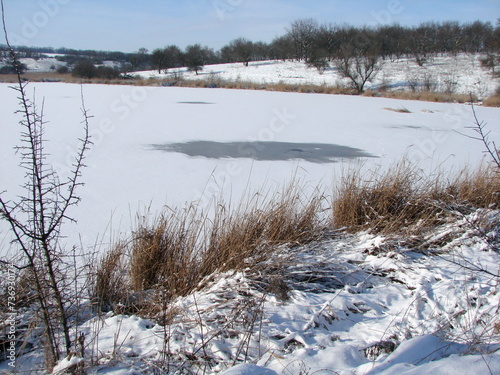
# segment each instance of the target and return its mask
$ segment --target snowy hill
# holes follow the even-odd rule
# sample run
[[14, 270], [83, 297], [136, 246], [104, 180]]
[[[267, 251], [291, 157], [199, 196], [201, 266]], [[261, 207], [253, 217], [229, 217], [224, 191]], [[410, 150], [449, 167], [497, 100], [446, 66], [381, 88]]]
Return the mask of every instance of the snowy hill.
[[[431, 58], [423, 67], [418, 66], [414, 59], [402, 58], [394, 61], [386, 60], [379, 63], [380, 69], [373, 82], [369, 82], [366, 88], [376, 90], [382, 87], [389, 90], [410, 90], [412, 85], [425, 85], [426, 82], [431, 84], [433, 90], [441, 92], [450, 92], [466, 94], [472, 93], [483, 99], [493, 94], [500, 83], [500, 79], [494, 79], [489, 71], [481, 66], [479, 54], [473, 55], [461, 54], [455, 57], [449, 56]], [[308, 84], [334, 86], [347, 86], [349, 81], [339, 75], [338, 69], [333, 65], [323, 73], [314, 68], [307, 67], [304, 62], [275, 60], [277, 61], [266, 61], [250, 62], [248, 68], [241, 63], [235, 64], [222, 64], [205, 66], [203, 71], [197, 75], [184, 69], [171, 69], [166, 73], [158, 74], [158, 70], [132, 73], [144, 78], [167, 78], [181, 74], [182, 78], [188, 80], [223, 80], [231, 82], [246, 82], [274, 84], [280, 83], [302, 85]]]

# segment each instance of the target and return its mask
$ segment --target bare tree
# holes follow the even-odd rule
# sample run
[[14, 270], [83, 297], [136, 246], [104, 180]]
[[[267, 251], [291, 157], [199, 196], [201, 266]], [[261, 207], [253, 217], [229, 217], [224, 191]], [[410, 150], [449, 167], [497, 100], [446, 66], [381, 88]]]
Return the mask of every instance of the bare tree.
[[368, 54], [360, 54], [346, 50], [337, 61], [336, 65], [339, 71], [342, 76], [349, 79], [352, 87], [359, 93], [362, 93], [367, 82], [373, 79], [380, 69], [377, 56]]
[[287, 34], [294, 43], [295, 49], [296, 58], [308, 60], [311, 52], [316, 41], [316, 36], [318, 32], [319, 28], [317, 21], [311, 18], [309, 19], [302, 19], [292, 22]]
[[35, 99], [30, 99], [26, 92], [27, 83], [23, 81], [19, 67], [19, 61], [9, 41], [6, 24], [3, 0], [0, 0], [4, 33], [9, 52], [16, 68], [17, 84], [13, 88], [18, 92], [21, 109], [17, 112], [23, 116], [20, 122], [22, 130], [20, 144], [16, 148], [21, 157], [20, 167], [25, 171], [24, 193], [13, 201], [5, 198], [5, 192], [0, 192], [0, 219], [7, 221], [13, 235], [13, 242], [19, 249], [20, 255], [13, 266], [20, 270], [25, 270], [30, 273], [34, 281], [34, 289], [44, 325], [45, 366], [49, 372], [61, 356], [59, 338], [62, 332], [65, 352], [69, 354], [72, 345], [70, 336], [69, 311], [69, 299], [65, 292], [67, 286], [65, 264], [63, 260], [65, 255], [61, 242], [61, 227], [64, 222], [73, 221], [68, 212], [70, 207], [77, 205], [81, 198], [76, 194], [77, 187], [81, 185], [80, 179], [85, 154], [91, 144], [89, 132], [89, 116], [82, 98], [82, 103], [84, 134], [69, 177], [63, 183], [47, 161], [48, 155], [45, 150], [44, 128], [45, 122], [44, 118], [43, 101], [39, 108]]
[[156, 49], [152, 51], [151, 59], [152, 65], [157, 69], [159, 74], [161, 74], [161, 72], [165, 67], [166, 57], [166, 53], [164, 49]]
[[250, 61], [251, 61], [254, 53], [254, 43], [244, 38], [239, 38], [234, 40], [227, 45], [223, 49], [225, 56], [230, 60], [238, 62], [242, 62], [246, 66], [248, 66]]
[[292, 58], [294, 55], [294, 44], [290, 36], [286, 35], [275, 38], [271, 43], [270, 46], [270, 52], [271, 58], [275, 59], [279, 59], [285, 61]]

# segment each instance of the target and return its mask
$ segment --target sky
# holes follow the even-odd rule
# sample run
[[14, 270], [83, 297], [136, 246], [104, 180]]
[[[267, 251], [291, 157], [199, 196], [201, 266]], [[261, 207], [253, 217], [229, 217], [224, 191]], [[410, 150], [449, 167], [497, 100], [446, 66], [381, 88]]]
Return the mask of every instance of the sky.
[[190, 44], [200, 43], [217, 50], [235, 38], [244, 37], [253, 41], [269, 42], [286, 33], [286, 29], [295, 19], [314, 18], [320, 23], [347, 24], [358, 26], [368, 25], [372, 26], [397, 23], [410, 26], [429, 21], [459, 21], [464, 23], [477, 20], [488, 21], [495, 25], [500, 15], [500, 0], [303, 0], [64, 0], [4, 0], [5, 13], [11, 44], [44, 47], [84, 49], [131, 52], [144, 48], [151, 50], [173, 44], [183, 48]]

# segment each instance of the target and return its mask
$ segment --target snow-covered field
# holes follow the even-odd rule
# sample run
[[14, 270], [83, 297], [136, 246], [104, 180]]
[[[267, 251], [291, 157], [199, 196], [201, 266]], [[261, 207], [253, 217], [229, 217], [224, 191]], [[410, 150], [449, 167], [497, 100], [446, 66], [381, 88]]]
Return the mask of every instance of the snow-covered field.
[[[455, 56], [446, 55], [430, 57], [423, 67], [418, 66], [414, 59], [405, 57], [393, 60], [380, 60], [379, 65], [380, 69], [373, 80], [367, 83], [366, 88], [376, 90], [382, 87], [392, 91], [405, 91], [410, 90], [412, 85], [418, 89], [422, 89], [426, 81], [434, 91], [465, 94], [474, 93], [480, 100], [492, 95], [500, 84], [500, 78], [492, 78], [491, 71], [481, 66], [482, 54], [459, 54]], [[272, 61], [252, 61], [247, 68], [241, 63], [206, 65], [198, 75], [183, 68], [170, 69], [160, 74], [155, 70], [130, 73], [143, 78], [164, 78], [181, 77], [187, 80], [207, 80], [216, 83], [220, 80], [232, 82], [252, 82], [260, 84], [276, 84], [280, 83], [300, 85], [307, 84], [345, 87], [349, 85], [349, 81], [340, 75], [334, 63], [323, 73], [319, 73], [317, 69], [308, 67], [304, 62], [292, 61], [270, 60]], [[49, 72], [67, 64], [55, 59], [56, 54], [46, 54], [46, 58], [37, 59], [27, 58], [20, 59], [31, 72]], [[103, 61], [104, 65], [113, 67], [117, 65], [111, 61]]]
[[[364, 168], [386, 168], [406, 157], [430, 173], [456, 171], [466, 165], [477, 166], [484, 157], [482, 144], [467, 137], [474, 122], [470, 105], [421, 102], [368, 97], [169, 87], [144, 87], [40, 83], [28, 85], [29, 94], [35, 91], [40, 105], [45, 100], [47, 150], [55, 168], [63, 178], [68, 175], [81, 131], [80, 90], [92, 115], [91, 128], [94, 144], [86, 159], [80, 205], [69, 213], [79, 221], [63, 228], [68, 248], [74, 244], [90, 247], [129, 234], [138, 215], [156, 215], [167, 206], [177, 207], [193, 201], [207, 206], [216, 195], [236, 202], [246, 193], [274, 190], [287, 184], [293, 176], [311, 189], [319, 185], [328, 195], [343, 169], [360, 165]], [[243, 273], [221, 275], [209, 282], [210, 287], [176, 302], [180, 312], [168, 332], [153, 323], [134, 316], [111, 315], [87, 322], [81, 328], [91, 337], [90, 327], [99, 326], [99, 350], [102, 354], [98, 373], [131, 374], [147, 373], [146, 368], [161, 357], [166, 334], [170, 337], [168, 350], [189, 361], [202, 354], [215, 359], [209, 373], [230, 367], [237, 352], [254, 364], [239, 365], [226, 374], [467, 374], [500, 374], [499, 332], [486, 340], [494, 346], [471, 347], [484, 328], [498, 323], [498, 277], [458, 266], [454, 262], [468, 262], [498, 275], [499, 256], [470, 225], [478, 217], [471, 217], [437, 230], [435, 235], [455, 233], [440, 255], [424, 256], [388, 239], [365, 234], [347, 235], [295, 251], [299, 261], [291, 271], [292, 288], [288, 302], [279, 301], [273, 294], [263, 294]], [[19, 139], [16, 93], [5, 84], [0, 84], [0, 188], [6, 198], [16, 199], [24, 173], [18, 166], [19, 158], [14, 149]], [[275, 62], [238, 69], [241, 80], [246, 80], [245, 73], [281, 66], [281, 78], [267, 70], [267, 81], [309, 73]], [[476, 106], [477, 115], [491, 131], [490, 138], [500, 144], [500, 109]], [[480, 220], [493, 235], [498, 232], [499, 214], [493, 210]], [[43, 353], [38, 349], [16, 361], [25, 369], [33, 368]], [[248, 328], [254, 311], [250, 301], [262, 304], [262, 325]], [[0, 249], [3, 254], [9, 250], [9, 231], [0, 223]], [[178, 151], [195, 141], [204, 141], [194, 157]], [[333, 145], [334, 154], [315, 159], [314, 154]], [[326, 275], [315, 284], [303, 275]], [[234, 144], [229, 157], [224, 157], [227, 144]], [[470, 85], [484, 73], [475, 70]], [[328, 71], [319, 79], [330, 79], [336, 72]], [[378, 252], [382, 246], [393, 246], [390, 252]], [[384, 352], [383, 345], [396, 349], [390, 354]], [[489, 89], [491, 83], [485, 77], [481, 84]], [[10, 371], [6, 362], [2, 362], [0, 370]], [[342, 287], [333, 288], [337, 279]]]
[[[474, 93], [480, 98], [485, 98], [493, 94], [500, 83], [499, 79], [493, 79], [489, 71], [481, 67], [480, 54], [472, 55], [461, 54], [455, 57], [451, 56], [441, 56], [432, 58], [422, 67], [418, 66], [414, 59], [402, 58], [394, 61], [386, 60], [379, 63], [380, 69], [372, 83], [368, 82], [366, 88], [377, 89], [383, 86], [391, 90], [409, 90], [411, 81], [421, 85], [426, 81], [430, 82], [435, 90], [443, 92], [447, 90], [457, 93], [467, 94]], [[158, 74], [158, 71], [149, 71], [133, 73], [145, 78], [153, 77], [160, 78], [167, 78], [180, 73], [185, 80], [218, 80], [263, 83], [309, 84], [333, 86], [348, 86], [349, 81], [341, 76], [334, 64], [321, 75], [316, 68], [310, 68], [303, 62], [274, 60], [276, 61], [264, 61], [250, 62], [248, 67], [244, 67], [243, 64], [222, 64], [205, 66], [203, 71], [197, 75], [193, 72], [188, 72], [185, 68], [168, 70], [168, 73]]]

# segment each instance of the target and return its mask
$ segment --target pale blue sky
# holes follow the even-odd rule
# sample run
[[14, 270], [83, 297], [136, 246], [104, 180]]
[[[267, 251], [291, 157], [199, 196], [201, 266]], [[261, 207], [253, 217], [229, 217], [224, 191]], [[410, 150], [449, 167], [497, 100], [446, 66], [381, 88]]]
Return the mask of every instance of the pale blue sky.
[[346, 23], [358, 26], [399, 23], [403, 25], [414, 25], [427, 21], [439, 21], [454, 20], [462, 22], [470, 22], [476, 20], [495, 22], [500, 16], [500, 0], [306, 0], [110, 0], [4, 0], [8, 27], [13, 44], [37, 46], [65, 47], [79, 49], [113, 50], [132, 52], [144, 47], [150, 50], [172, 44], [184, 47], [189, 44], [200, 43], [217, 49], [238, 37], [245, 37], [253, 41], [271, 41], [274, 37], [285, 34], [285, 28], [294, 20], [301, 18], [315, 18], [321, 23]]

